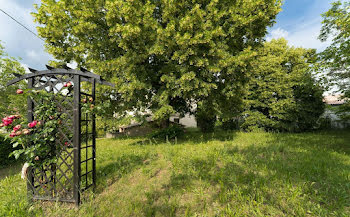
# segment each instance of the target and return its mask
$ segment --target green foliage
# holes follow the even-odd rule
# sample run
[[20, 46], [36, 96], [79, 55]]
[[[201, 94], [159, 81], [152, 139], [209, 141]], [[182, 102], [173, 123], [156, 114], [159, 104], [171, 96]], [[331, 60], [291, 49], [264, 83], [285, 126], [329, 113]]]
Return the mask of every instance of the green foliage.
[[[344, 99], [345, 103], [337, 106], [328, 106], [327, 109], [328, 110], [332, 112], [333, 112], [333, 114], [337, 115], [338, 120], [336, 120], [337, 124], [342, 125], [345, 127], [349, 127], [350, 115], [350, 103], [349, 98], [346, 98]], [[344, 95], [343, 97], [345, 97]]]
[[[12, 148], [16, 148], [11, 154], [17, 159], [22, 155], [26, 163], [33, 166], [40, 167], [38, 166], [48, 165], [57, 161], [57, 156], [63, 148], [72, 147], [73, 135], [72, 129], [64, 130], [65, 134], [64, 137], [59, 130], [61, 123], [69, 124], [72, 120], [68, 119], [68, 114], [61, 112], [61, 108], [57, 105], [57, 101], [60, 102], [62, 107], [67, 106], [69, 102], [62, 100], [67, 97], [72, 97], [73, 85], [68, 86], [63, 88], [68, 91], [62, 91], [58, 93], [48, 92], [45, 90], [26, 90], [19, 92], [19, 96], [23, 95], [31, 98], [36, 104], [34, 114], [35, 120], [29, 123], [19, 115], [13, 115], [3, 118], [1, 124], [2, 130], [5, 130], [10, 134], [5, 137], [11, 140]], [[89, 98], [90, 99], [83, 99], [81, 105], [81, 114], [87, 114], [92, 113], [95, 109], [93, 99]], [[83, 131], [81, 135], [85, 135]]]
[[339, 87], [340, 91], [346, 95], [346, 97], [350, 97], [350, 84], [348, 80], [350, 77], [349, 75], [350, 67], [350, 2], [349, 1], [337, 1], [332, 4], [332, 8], [321, 16], [323, 16], [323, 24], [321, 32], [319, 38], [323, 41], [330, 39], [332, 40], [332, 44], [319, 54], [320, 66], [319, 72], [329, 72], [328, 74], [330, 77], [330, 85], [334, 85]]
[[320, 127], [319, 122], [320, 116], [324, 113], [325, 109], [325, 105], [323, 101], [323, 94], [324, 90], [312, 77], [309, 73], [306, 73], [297, 86], [294, 87], [294, 99], [296, 104], [295, 109], [291, 111], [292, 115], [292, 121], [293, 127], [290, 131], [298, 132], [302, 132], [315, 129], [315, 128]]
[[214, 108], [215, 104], [214, 105], [213, 100], [206, 100], [204, 101], [199, 103], [198, 106], [195, 116], [196, 117], [197, 125], [200, 129], [201, 131], [206, 133], [214, 131], [215, 125], [217, 118], [215, 107]]
[[26, 107], [22, 105], [26, 100], [24, 96], [15, 97], [17, 89], [21, 89], [25, 88], [25, 82], [20, 82], [14, 85], [7, 87], [7, 82], [17, 77], [12, 74], [15, 73], [20, 74], [24, 74], [25, 72], [24, 68], [23, 68], [16, 58], [8, 57], [4, 51], [4, 47], [2, 46], [0, 40], [0, 90], [1, 94], [0, 95], [0, 117], [4, 117], [4, 116], [12, 114], [14, 111], [22, 115], [26, 115]]
[[180, 126], [176, 124], [174, 124], [166, 128], [158, 130], [150, 134], [149, 137], [153, 139], [153, 138], [156, 139], [166, 140], [166, 139], [170, 140], [171, 139], [180, 138], [184, 135], [184, 131], [183, 127]]
[[318, 122], [319, 122], [320, 126], [319, 128], [323, 130], [329, 130], [333, 127], [331, 125], [331, 121], [332, 121], [330, 117], [321, 117]]
[[45, 102], [43, 103], [37, 103], [35, 113], [36, 120], [28, 124], [27, 121], [19, 116], [13, 118], [7, 117], [3, 119], [4, 129], [11, 133], [5, 137], [11, 140], [12, 146], [17, 149], [10, 153], [17, 159], [23, 155], [26, 162], [34, 166], [39, 166], [52, 163], [55, 161], [57, 153], [61, 151], [62, 144], [56, 143], [59, 122], [61, 118], [64, 119], [68, 117], [58, 117], [57, 106], [54, 99], [53, 101], [54, 94], [45, 92], [45, 90], [41, 91], [37, 91], [27, 90], [23, 95], [29, 96], [37, 102]]
[[238, 130], [240, 125], [240, 118], [236, 118], [234, 119], [224, 120], [220, 120], [221, 125], [219, 126], [224, 130]]
[[156, 118], [162, 120], [168, 119], [170, 115], [176, 112], [183, 114], [190, 111], [192, 105], [210, 96], [214, 96], [218, 104], [231, 106], [221, 106], [220, 108], [233, 109], [240, 106], [240, 101], [246, 80], [249, 73], [247, 62], [253, 55], [252, 48], [261, 43], [267, 32], [267, 27], [272, 25], [276, 16], [280, 10], [281, 0], [255, 0], [221, 1], [217, 0], [171, 1], [157, 0], [135, 1], [113, 0], [109, 1], [99, 0], [61, 0], [57, 1], [43, 0], [41, 5], [37, 7], [37, 12], [33, 14], [38, 25], [38, 34], [45, 39], [47, 50], [58, 60], [64, 62], [74, 61], [113, 81], [116, 85], [116, 90], [110, 98], [114, 101], [117, 112], [151, 109]]
[[249, 91], [245, 101], [246, 109], [243, 114], [244, 120], [241, 127], [246, 130], [252, 130], [263, 129], [269, 131], [297, 131], [297, 132], [314, 129], [317, 121], [324, 110], [324, 105], [322, 101], [322, 96], [323, 90], [313, 78], [310, 71], [311, 65], [314, 61], [314, 50], [308, 49], [289, 47], [286, 40], [281, 39], [265, 43], [258, 51], [257, 57], [252, 63], [252, 77], [249, 82]]
[[10, 140], [7, 139], [6, 140], [4, 135], [0, 134], [0, 169], [5, 166], [12, 164], [12, 163], [16, 162], [15, 158], [14, 157], [10, 157], [10, 154], [16, 149], [14, 148], [13, 148], [11, 143]]
[[346, 122], [350, 120], [350, 113], [349, 115], [350, 107], [350, 102], [348, 102], [344, 104], [339, 106], [336, 112], [336, 113], [341, 120]]
[[323, 26], [319, 37], [321, 41], [332, 40], [332, 44], [319, 54], [319, 72], [327, 72], [329, 86], [334, 86], [339, 89], [346, 102], [344, 105], [341, 105], [337, 112], [338, 116], [344, 121], [349, 121], [350, 117], [348, 114], [350, 110], [350, 103], [348, 99], [350, 98], [350, 82], [349, 84], [350, 59], [350, 1], [337, 1], [332, 4], [331, 9], [322, 15], [323, 17]]

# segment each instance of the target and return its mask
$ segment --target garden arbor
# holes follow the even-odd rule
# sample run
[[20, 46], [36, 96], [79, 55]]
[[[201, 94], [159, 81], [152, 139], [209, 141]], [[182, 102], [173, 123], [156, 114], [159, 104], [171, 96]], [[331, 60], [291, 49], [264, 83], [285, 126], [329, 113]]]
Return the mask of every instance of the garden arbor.
[[[72, 69], [66, 66], [62, 68], [54, 68], [46, 65], [47, 70], [38, 71], [30, 68], [31, 73], [23, 75], [15, 75], [18, 77], [7, 84], [10, 85], [14, 84], [22, 80], [27, 80], [28, 84], [28, 89], [43, 90], [53, 94], [52, 100], [56, 103], [57, 117], [60, 123], [58, 127], [55, 139], [56, 146], [60, 147], [55, 156], [55, 163], [38, 167], [29, 167], [27, 174], [27, 189], [29, 198], [33, 200], [45, 200], [54, 201], [73, 202], [79, 205], [80, 201], [80, 196], [82, 192], [96, 185], [96, 131], [95, 114], [92, 112], [82, 112], [82, 106], [84, 106], [84, 102], [90, 102], [92, 108], [95, 102], [95, 87], [97, 83], [112, 86], [114, 85], [107, 82], [98, 75], [81, 68], [80, 70]], [[36, 112], [36, 106], [45, 101], [38, 102], [29, 97], [27, 102], [28, 110], [28, 122], [35, 120]]]

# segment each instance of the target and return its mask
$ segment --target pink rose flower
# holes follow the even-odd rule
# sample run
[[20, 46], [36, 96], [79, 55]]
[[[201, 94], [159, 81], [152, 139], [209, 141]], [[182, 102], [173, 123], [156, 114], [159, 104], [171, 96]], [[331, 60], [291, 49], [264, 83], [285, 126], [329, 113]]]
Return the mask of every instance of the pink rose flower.
[[30, 134], [30, 130], [26, 129], [23, 129], [23, 134], [25, 135], [29, 135]]
[[13, 119], [14, 118], [6, 117], [2, 119], [2, 122], [4, 125], [5, 126], [11, 125], [13, 123]]
[[20, 136], [22, 133], [22, 131], [18, 131], [14, 134], [16, 134], [16, 136]]
[[12, 115], [8, 117], [8, 119], [12, 119], [12, 120], [16, 118], [16, 115]]
[[12, 123], [12, 121], [7, 121], [3, 123], [6, 125], [5, 126], [11, 125]]
[[14, 122], [11, 120], [7, 121], [3, 124], [6, 126], [10, 125]]
[[10, 135], [11, 139], [12, 138], [16, 136], [16, 133], [11, 132]]
[[21, 130], [21, 125], [16, 125], [13, 129], [15, 132], [19, 130], [20, 128]]
[[29, 129], [30, 128], [34, 128], [37, 124], [38, 123], [35, 119], [34, 121], [28, 124]]
[[15, 92], [18, 94], [23, 94], [23, 90], [21, 89], [19, 89]]
[[72, 83], [70, 82], [68, 82], [64, 84], [64, 87], [71, 87], [72, 85]]
[[0, 129], [1, 128], [5, 126], [2, 122], [0, 125]]

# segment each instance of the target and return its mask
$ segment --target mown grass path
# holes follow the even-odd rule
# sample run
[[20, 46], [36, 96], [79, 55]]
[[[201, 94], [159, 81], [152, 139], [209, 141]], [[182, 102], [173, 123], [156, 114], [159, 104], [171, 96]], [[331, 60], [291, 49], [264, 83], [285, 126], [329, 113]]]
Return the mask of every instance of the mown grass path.
[[192, 132], [175, 144], [142, 145], [139, 141], [143, 138], [131, 139], [98, 139], [98, 186], [95, 194], [89, 193], [84, 195], [84, 200], [79, 210], [70, 205], [59, 203], [35, 203], [31, 205], [26, 202], [25, 183], [20, 180], [19, 174], [9, 176], [0, 181], [0, 216], [26, 216], [30, 215], [63, 216], [350, 216], [350, 132], [346, 131], [294, 134], [222, 132], [204, 135], [197, 132]]

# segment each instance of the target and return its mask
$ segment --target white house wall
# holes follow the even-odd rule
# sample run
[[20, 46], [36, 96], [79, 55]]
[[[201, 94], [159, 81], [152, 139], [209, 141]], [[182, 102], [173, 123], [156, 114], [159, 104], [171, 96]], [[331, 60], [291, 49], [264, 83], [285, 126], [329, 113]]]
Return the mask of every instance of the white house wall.
[[[187, 128], [195, 128], [197, 127], [197, 123], [194, 115], [187, 114], [182, 118], [180, 118], [179, 123], [186, 127]], [[171, 116], [173, 117], [170, 117], [170, 121], [173, 121], [174, 123], [174, 119], [178, 117], [175, 116]]]

